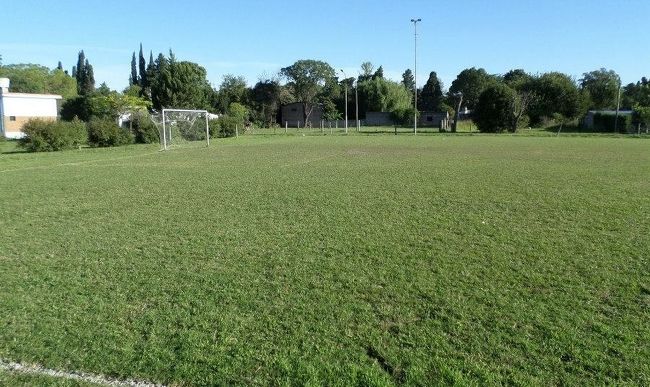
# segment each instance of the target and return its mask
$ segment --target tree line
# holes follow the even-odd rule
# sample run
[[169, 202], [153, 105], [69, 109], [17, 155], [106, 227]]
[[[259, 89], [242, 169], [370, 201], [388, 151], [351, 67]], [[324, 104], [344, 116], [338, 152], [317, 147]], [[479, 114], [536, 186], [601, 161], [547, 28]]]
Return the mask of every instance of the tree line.
[[[415, 81], [411, 69], [405, 70], [399, 83], [384, 77], [382, 66], [376, 67], [370, 62], [361, 63], [357, 77], [346, 77], [325, 61], [311, 59], [299, 60], [274, 74], [260, 77], [254, 85], [248, 85], [244, 77], [231, 74], [224, 75], [217, 88], [210, 86], [205, 68], [196, 63], [177, 59], [171, 49], [167, 55], [160, 53], [156, 56], [150, 51], [147, 60], [141, 43], [138, 52], [133, 51], [130, 63], [129, 86], [121, 92], [110, 90], [105, 83], [96, 88], [92, 64], [81, 50], [70, 75], [64, 70], [60, 62], [54, 70], [32, 64], [0, 65], [0, 76], [11, 78], [13, 91], [61, 94], [65, 99], [61, 112], [62, 118], [69, 120], [75, 117], [87, 121], [94, 117], [115, 117], [131, 109], [157, 111], [163, 108], [203, 109], [227, 117], [236, 117], [238, 121], [247, 121], [261, 127], [275, 126], [280, 122], [280, 106], [294, 102], [303, 103], [304, 119], [308, 120], [317, 105], [327, 120], [341, 119], [347, 105], [350, 118], [354, 118], [355, 106], [354, 90], [358, 95], [359, 119], [364, 119], [367, 111], [391, 112], [398, 123], [411, 125], [414, 114], [413, 105]], [[523, 126], [544, 126], [578, 121], [589, 111], [616, 108], [636, 110], [639, 121], [647, 124], [647, 112], [650, 108], [650, 86], [646, 77], [622, 87], [619, 75], [612, 70], [600, 69], [584, 73], [579, 80], [558, 71], [533, 75], [520, 68], [502, 74], [489, 74], [485, 69], [472, 67], [461, 71], [446, 91], [435, 71], [430, 72], [427, 81], [417, 92], [418, 111], [448, 111], [452, 116], [467, 109], [482, 132], [514, 131]], [[345, 100], [345, 88], [350, 92]]]

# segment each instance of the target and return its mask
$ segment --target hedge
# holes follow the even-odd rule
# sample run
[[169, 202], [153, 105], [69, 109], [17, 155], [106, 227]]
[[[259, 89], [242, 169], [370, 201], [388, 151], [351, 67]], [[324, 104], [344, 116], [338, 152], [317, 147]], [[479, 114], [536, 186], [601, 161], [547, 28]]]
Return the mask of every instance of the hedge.
[[22, 131], [26, 135], [19, 141], [19, 145], [27, 150], [32, 152], [45, 151], [56, 151], [76, 148], [86, 143], [87, 139], [87, 133], [85, 124], [81, 121], [77, 119], [68, 122], [64, 121], [55, 121], [40, 119], [30, 119], [24, 126]]

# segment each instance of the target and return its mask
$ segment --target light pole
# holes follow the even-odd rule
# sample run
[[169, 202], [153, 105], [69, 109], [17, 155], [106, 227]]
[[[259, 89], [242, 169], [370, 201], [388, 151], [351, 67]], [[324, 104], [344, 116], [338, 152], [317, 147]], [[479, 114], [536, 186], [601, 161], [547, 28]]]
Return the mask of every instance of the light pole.
[[418, 19], [410, 19], [414, 26], [414, 85], [414, 135], [418, 134], [417, 133], [417, 114], [418, 116], [417, 107], [417, 23], [421, 21], [419, 17]]
[[343, 75], [344, 76], [345, 92], [345, 133], [348, 134], [348, 109], [347, 102], [348, 104], [347, 89], [347, 83], [346, 81], [347, 77], [345, 73], [341, 68], [340, 71]]
[[615, 133], [618, 133], [618, 120], [620, 107], [621, 91], [621, 82], [619, 79], [619, 83], [617, 85], [617, 103], [616, 108], [615, 123], [615, 127], [614, 129]]
[[356, 111], [355, 114], [356, 120], [357, 132], [360, 132], [359, 110], [358, 99], [358, 80], [356, 80], [355, 87], [355, 107]]

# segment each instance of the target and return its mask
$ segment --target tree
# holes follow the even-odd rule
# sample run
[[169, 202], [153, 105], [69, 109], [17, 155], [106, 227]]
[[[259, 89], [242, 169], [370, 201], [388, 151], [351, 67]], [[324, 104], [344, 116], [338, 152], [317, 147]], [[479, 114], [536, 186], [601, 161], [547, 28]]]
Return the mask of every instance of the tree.
[[374, 67], [372, 63], [368, 61], [361, 63], [361, 73], [358, 77], [358, 82], [363, 82], [367, 80], [371, 79], [374, 72]]
[[642, 106], [650, 106], [650, 83], [646, 77], [643, 77], [641, 80], [635, 83], [630, 83], [623, 88], [621, 103], [621, 106], [628, 109], [632, 108], [637, 105]]
[[136, 62], [135, 51], [134, 51], [132, 55], [131, 66], [131, 72], [129, 80], [129, 85], [133, 85], [138, 84], [138, 78]]
[[63, 71], [63, 68], [62, 63], [63, 62], [59, 61], [58, 60], [57, 69]]
[[86, 61], [85, 55], [83, 50], [81, 50], [78, 55], [78, 59], [76, 68], [73, 68], [73, 73], [77, 81], [77, 91], [79, 95], [84, 95], [86, 78], [87, 75], [85, 67]]
[[178, 62], [170, 49], [170, 55], [168, 60], [163, 54], [159, 54], [158, 58], [155, 63], [153, 74], [151, 81], [151, 96], [153, 107], [157, 110], [164, 108], [197, 109], [206, 109], [210, 107], [210, 102], [213, 92], [212, 88], [206, 78], [206, 70], [202, 67], [195, 63], [184, 61]]
[[142, 43], [140, 43], [139, 58], [139, 75], [140, 73], [139, 83], [142, 88], [145, 88], [149, 86], [149, 82], [147, 78], [146, 63], [143, 53]]
[[88, 59], [86, 59], [85, 66], [84, 65], [86, 74], [84, 78], [85, 82], [83, 86], [84, 92], [83, 94], [88, 95], [90, 95], [95, 89], [95, 82], [93, 66], [89, 63]]
[[151, 107], [151, 102], [139, 97], [116, 93], [117, 92], [111, 92], [106, 95], [101, 95], [90, 98], [90, 104], [91, 116], [101, 118], [109, 118], [116, 121], [121, 116], [128, 113], [133, 113], [144, 112]]
[[637, 104], [638, 105], [635, 105], [633, 109], [634, 111], [634, 115], [638, 125], [644, 125], [646, 128], [646, 134], [647, 132], [648, 127], [650, 127], [650, 106], [641, 106]]
[[374, 79], [379, 78], [384, 78], [384, 75], [383, 66], [380, 65], [376, 72], [372, 75], [373, 80]]
[[478, 102], [479, 97], [485, 89], [496, 81], [496, 77], [490, 75], [482, 68], [477, 69], [473, 67], [468, 69], [463, 70], [452, 83], [449, 89], [449, 94], [453, 95], [459, 92], [463, 93], [463, 98], [464, 102], [469, 109], [474, 109]]
[[335, 77], [335, 72], [333, 68], [325, 62], [316, 60], [298, 60], [293, 65], [281, 69], [281, 74], [289, 81], [288, 84], [293, 91], [295, 99], [303, 105], [304, 118], [304, 122], [308, 122], [314, 107], [318, 100], [319, 96], [328, 81], [332, 81]]
[[66, 74], [64, 71], [57, 69], [51, 70], [44, 66], [29, 64], [13, 64], [0, 67], [0, 77], [11, 78], [11, 91], [25, 93], [57, 94], [67, 99], [76, 96], [77, 92], [75, 79]]
[[607, 70], [601, 67], [601, 69], [582, 74], [584, 78], [580, 79], [580, 84], [583, 90], [587, 91], [591, 101], [590, 108], [598, 110], [603, 109], [610, 109], [616, 107], [618, 92], [621, 83], [620, 78], [613, 70]]
[[251, 98], [255, 108], [259, 120], [263, 122], [266, 127], [271, 126], [275, 121], [280, 103], [281, 87], [277, 80], [269, 79], [263, 79], [256, 83], [251, 92]]
[[528, 88], [534, 77], [525, 72], [523, 69], [514, 69], [504, 74], [503, 78], [503, 82], [508, 86], [515, 90], [522, 90]]
[[410, 69], [406, 69], [404, 73], [402, 75], [402, 83], [408, 91], [409, 90], [413, 90], [415, 86], [415, 82], [413, 74], [411, 70]]
[[519, 119], [525, 114], [526, 108], [529, 102], [525, 97], [523, 98], [514, 90], [503, 83], [493, 83], [484, 90], [479, 97], [474, 113], [474, 120], [481, 132], [501, 132], [505, 130], [512, 132], [516, 131]]
[[410, 92], [401, 85], [403, 84], [381, 78], [377, 78], [368, 80], [358, 84], [359, 90], [360, 110], [368, 112], [392, 112], [407, 109], [411, 106], [412, 96]]
[[107, 96], [113, 93], [106, 83], [104, 82], [96, 89], [95, 94], [101, 96]]
[[438, 78], [436, 72], [432, 70], [427, 81], [419, 95], [419, 99], [418, 106], [420, 111], [443, 111], [443, 103], [442, 82]]
[[536, 98], [532, 103], [529, 110], [529, 115], [531, 123], [538, 124], [542, 122], [543, 118], [559, 117], [562, 119], [573, 119], [578, 117], [581, 113], [581, 99], [580, 92], [576, 84], [572, 78], [565, 74], [557, 72], [549, 72], [528, 81], [520, 88], [526, 90], [535, 94]]
[[76, 68], [76, 71], [73, 71], [77, 80], [77, 91], [79, 95], [90, 95], [94, 91], [95, 87], [94, 71], [87, 58], [86, 58], [83, 50], [81, 50], [78, 56], [78, 60]]
[[225, 113], [229, 110], [230, 104], [236, 102], [242, 104], [247, 104], [247, 99], [248, 89], [245, 78], [241, 76], [237, 76], [230, 74], [223, 75], [223, 80], [216, 95], [217, 97], [216, 107], [220, 112]]

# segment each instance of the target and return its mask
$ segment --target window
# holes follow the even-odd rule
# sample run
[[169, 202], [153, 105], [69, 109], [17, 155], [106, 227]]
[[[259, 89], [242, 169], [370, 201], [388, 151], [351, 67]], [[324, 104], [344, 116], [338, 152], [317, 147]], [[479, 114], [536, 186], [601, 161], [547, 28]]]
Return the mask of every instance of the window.
[[16, 121], [16, 116], [10, 116], [9, 119], [11, 121]]
[[433, 121], [433, 117], [431, 116], [427, 116], [426, 119], [427, 122], [431, 122]]

